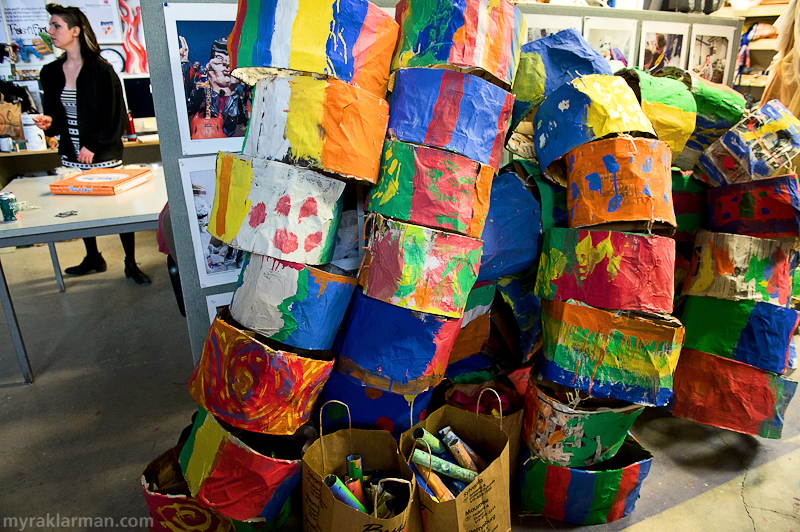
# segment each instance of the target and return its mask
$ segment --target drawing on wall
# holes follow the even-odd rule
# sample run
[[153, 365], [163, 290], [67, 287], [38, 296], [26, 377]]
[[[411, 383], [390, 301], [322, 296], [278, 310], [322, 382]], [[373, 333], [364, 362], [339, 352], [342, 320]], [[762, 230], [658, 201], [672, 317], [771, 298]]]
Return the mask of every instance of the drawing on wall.
[[613, 72], [626, 68], [634, 66], [636, 33], [638, 21], [633, 19], [620, 19], [605, 17], [585, 17], [583, 35], [592, 47], [601, 53], [609, 62]]
[[688, 38], [689, 24], [683, 23], [672, 23], [657, 21], [642, 21], [642, 40], [640, 46], [640, 52], [639, 67], [651, 73], [657, 73], [667, 66], [675, 66], [681, 68], [685, 68], [688, 45]]
[[236, 15], [236, 4], [170, 4], [164, 7], [170, 66], [179, 120], [182, 150], [183, 154], [196, 154], [213, 153], [221, 150], [235, 152], [241, 151], [247, 124], [246, 111], [251, 94], [251, 88], [231, 75], [227, 39], [233, 28]]
[[735, 27], [714, 25], [694, 24], [693, 29], [692, 46], [689, 64], [689, 69], [704, 79], [717, 83], [727, 83], [730, 70], [733, 49], [732, 45]]
[[583, 23], [582, 17], [570, 16], [546, 15], [539, 15], [525, 14], [528, 27], [527, 32], [527, 38], [525, 42], [530, 42], [553, 34], [563, 30], [572, 28], [582, 33]]
[[189, 224], [201, 288], [236, 282], [241, 268], [244, 252], [231, 247], [209, 234], [207, 229], [214, 201], [216, 180], [216, 156], [179, 159], [184, 196], [188, 213], [191, 219]]

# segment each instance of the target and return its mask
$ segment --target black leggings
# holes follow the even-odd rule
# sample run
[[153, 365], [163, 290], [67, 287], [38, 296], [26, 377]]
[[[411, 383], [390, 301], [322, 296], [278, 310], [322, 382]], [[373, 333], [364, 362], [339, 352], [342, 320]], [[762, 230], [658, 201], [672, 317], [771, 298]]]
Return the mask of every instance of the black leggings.
[[[120, 233], [119, 235], [125, 254], [125, 262], [135, 262], [135, 233], [131, 232], [129, 233]], [[89, 237], [83, 239], [85, 245], [87, 256], [95, 256], [99, 254], [97, 246], [96, 237]]]

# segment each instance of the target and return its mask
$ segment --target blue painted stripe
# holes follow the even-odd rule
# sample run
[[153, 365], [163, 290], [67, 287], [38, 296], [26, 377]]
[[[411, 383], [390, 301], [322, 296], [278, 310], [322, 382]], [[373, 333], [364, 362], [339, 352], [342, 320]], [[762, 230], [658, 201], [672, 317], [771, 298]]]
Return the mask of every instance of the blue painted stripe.
[[[354, 72], [353, 50], [360, 34], [363, 23], [368, 11], [369, 6], [368, 2], [348, 2], [343, 5], [339, 0], [332, 3], [333, 13], [333, 18], [331, 30], [326, 45], [326, 49], [328, 61], [327, 73], [343, 80], [351, 80]], [[331, 66], [336, 73], [330, 71]]]
[[252, 65], [272, 65], [272, 60], [271, 43], [275, 28], [277, 4], [279, 0], [271, 3], [267, 2], [256, 2], [252, 0], [248, 2], [248, 10], [253, 9], [258, 9], [258, 36], [255, 40], [255, 45], [253, 53]]
[[570, 469], [570, 480], [567, 490], [566, 500], [564, 509], [565, 513], [565, 521], [573, 523], [584, 523], [588, 517], [591, 511], [594, 498], [594, 486], [597, 475], [592, 472]]
[[633, 509], [638, 498], [642, 483], [649, 473], [652, 462], [652, 459], [648, 459], [639, 463], [639, 473], [636, 487], [629, 493], [626, 499], [623, 513], [623, 517], [629, 514]]

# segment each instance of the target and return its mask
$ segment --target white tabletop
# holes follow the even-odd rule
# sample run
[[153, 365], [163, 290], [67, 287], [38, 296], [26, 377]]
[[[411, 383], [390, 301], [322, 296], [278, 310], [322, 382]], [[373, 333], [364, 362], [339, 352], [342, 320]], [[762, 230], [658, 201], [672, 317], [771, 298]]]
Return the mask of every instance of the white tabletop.
[[[167, 200], [163, 167], [153, 169], [153, 179], [142, 185], [113, 196], [74, 195], [50, 194], [49, 184], [60, 179], [56, 176], [14, 179], [1, 191], [14, 193], [18, 202], [28, 201], [26, 206], [39, 206], [39, 209], [21, 211], [21, 220], [7, 222], [0, 221], [0, 246], [18, 245], [22, 242], [7, 242], [23, 238], [30, 243], [52, 241], [54, 236], [63, 237], [65, 232], [89, 233], [104, 228], [145, 223], [156, 227], [158, 217]], [[60, 218], [55, 214], [75, 210], [77, 215]]]

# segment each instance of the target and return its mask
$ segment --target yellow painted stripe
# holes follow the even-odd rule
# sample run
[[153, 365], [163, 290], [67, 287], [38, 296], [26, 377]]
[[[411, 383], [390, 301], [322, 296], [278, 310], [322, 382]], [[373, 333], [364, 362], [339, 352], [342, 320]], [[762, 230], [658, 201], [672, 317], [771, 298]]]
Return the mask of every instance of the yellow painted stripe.
[[209, 474], [213, 465], [218, 450], [222, 440], [226, 437], [227, 433], [216, 421], [209, 412], [203, 424], [196, 432], [194, 445], [185, 476], [187, 482], [191, 489], [191, 496], [196, 496], [202, 482]]
[[293, 77], [291, 83], [291, 93], [286, 125], [286, 137], [290, 144], [293, 157], [299, 159], [321, 160], [323, 135], [319, 128], [323, 122], [323, 111], [325, 104], [325, 94], [327, 82], [304, 76]]
[[223, 241], [228, 242], [236, 237], [247, 214], [250, 210], [251, 203], [249, 197], [252, 181], [252, 167], [251, 162], [230, 154], [219, 153], [218, 158], [215, 202], [209, 222], [209, 232]]
[[[327, 54], [316, 54], [312, 51], [325, 50], [328, 39], [331, 32], [331, 24], [333, 20], [333, 10], [334, 2], [330, 0], [304, 0], [293, 22], [291, 37], [291, 48], [289, 64], [299, 70], [320, 73], [326, 73], [327, 61]], [[334, 71], [327, 74], [335, 75]]]

